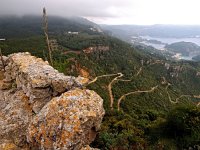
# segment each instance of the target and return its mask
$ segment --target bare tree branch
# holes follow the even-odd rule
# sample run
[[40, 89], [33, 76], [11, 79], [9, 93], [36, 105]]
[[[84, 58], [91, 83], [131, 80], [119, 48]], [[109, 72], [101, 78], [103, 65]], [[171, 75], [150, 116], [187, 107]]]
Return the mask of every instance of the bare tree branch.
[[43, 23], [44, 33], [46, 38], [46, 42], [47, 44], [49, 57], [50, 65], [53, 66], [52, 51], [50, 45], [48, 33], [48, 21], [45, 6], [43, 9]]

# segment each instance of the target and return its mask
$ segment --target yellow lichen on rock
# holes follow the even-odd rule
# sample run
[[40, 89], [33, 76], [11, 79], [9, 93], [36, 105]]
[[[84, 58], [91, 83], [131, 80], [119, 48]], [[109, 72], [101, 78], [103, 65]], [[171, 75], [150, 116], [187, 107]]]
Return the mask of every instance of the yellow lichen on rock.
[[5, 144], [0, 144], [0, 150], [21, 150], [13, 143], [3, 143]]
[[[37, 120], [33, 119], [29, 126], [28, 131], [28, 141], [34, 145], [37, 145], [40, 149], [42, 147], [46, 149], [51, 148], [58, 149], [63, 147], [67, 149], [73, 149], [80, 148], [90, 143], [94, 139], [88, 139], [90, 130], [95, 130], [99, 128], [99, 124], [101, 121], [104, 114], [103, 105], [103, 101], [95, 92], [88, 90], [83, 90], [76, 88], [78, 89], [71, 90], [63, 94], [59, 97], [52, 99], [40, 112], [37, 116], [36, 115]], [[33, 135], [33, 130], [35, 132]]]
[[[60, 73], [41, 59], [32, 56], [28, 53], [16, 53], [6, 57], [4, 75], [1, 75], [0, 86], [0, 150], [12, 150], [49, 149], [75, 149], [88, 148], [88, 145], [94, 140], [97, 129], [98, 131], [104, 114], [103, 101], [99, 95], [94, 92], [83, 88], [86, 83], [87, 85], [88, 79], [81, 77], [76, 78], [71, 76], [65, 76], [64, 74]], [[0, 63], [0, 69], [2, 67]]]

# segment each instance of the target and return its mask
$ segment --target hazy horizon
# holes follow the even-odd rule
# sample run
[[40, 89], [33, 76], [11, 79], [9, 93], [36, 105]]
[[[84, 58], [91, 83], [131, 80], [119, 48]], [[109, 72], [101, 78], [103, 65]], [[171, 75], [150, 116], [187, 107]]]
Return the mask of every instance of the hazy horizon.
[[200, 1], [196, 0], [148, 0], [150, 1], [144, 0], [100, 0], [102, 1], [94, 0], [78, 0], [74, 1], [66, 0], [42, 0], [44, 1], [38, 0], [1, 0], [0, 11], [0, 16], [11, 15], [19, 16], [28, 15], [42, 15], [42, 8], [45, 6], [49, 15], [64, 17], [71, 16], [78, 16], [86, 18], [98, 24], [121, 25], [153, 25], [157, 24], [172, 25], [200, 25], [200, 9], [198, 8]]

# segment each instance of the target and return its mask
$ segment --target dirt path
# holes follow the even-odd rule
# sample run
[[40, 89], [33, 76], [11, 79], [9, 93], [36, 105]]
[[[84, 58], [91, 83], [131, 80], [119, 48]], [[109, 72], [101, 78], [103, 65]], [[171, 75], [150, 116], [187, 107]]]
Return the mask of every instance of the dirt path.
[[[109, 83], [108, 88], [109, 95], [110, 99], [110, 106], [111, 110], [113, 110], [114, 96], [113, 97], [112, 87], [115, 82], [120, 81], [125, 82], [129, 82], [133, 80], [129, 79], [131, 80], [118, 79], [121, 78], [124, 76], [122, 73], [118, 73], [118, 76], [116, 77]], [[141, 66], [135, 76], [137, 77], [142, 71], [142, 67]]]
[[142, 71], [142, 67], [140, 67], [138, 72], [137, 72], [135, 76], [137, 77]]
[[194, 97], [191, 95], [181, 95], [180, 97], [176, 98], [175, 103], [174, 101], [175, 104], [179, 102], [179, 98], [180, 99], [183, 97]]
[[[200, 99], [200, 95], [182, 95], [179, 97], [175, 99], [177, 100], [173, 103], [178, 103], [180, 98], [185, 97], [195, 98]], [[200, 106], [200, 102], [196, 105], [199, 106]]]
[[[138, 71], [134, 76], [133, 74], [133, 77], [132, 76], [129, 80], [119, 79], [116, 80], [124, 82], [128, 82], [132, 81], [132, 79], [135, 75], [136, 78], [142, 71], [143, 67], [140, 67]], [[123, 77], [122, 75], [121, 77]]]
[[[117, 81], [128, 82], [132, 81], [132, 79], [127, 80], [121, 79], [118, 78], [122, 78], [124, 75], [121, 73], [116, 73], [118, 74], [114, 74], [102, 75], [97, 77], [88, 83], [88, 85], [89, 85], [96, 82], [99, 78], [108, 77], [117, 75], [119, 76], [115, 77], [110, 83], [109, 82], [108, 89], [110, 100], [110, 109], [113, 110], [114, 98], [113, 94], [112, 89], [113, 84], [117, 82]], [[154, 86], [156, 87], [152, 87], [151, 90], [143, 91], [138, 91], [132, 92], [125, 94], [122, 96], [121, 97], [118, 101], [118, 111], [120, 108], [120, 104], [122, 99], [131, 94], [144, 93], [149, 93], [154, 91], [158, 86]], [[136, 77], [141, 74], [143, 67], [140, 67], [138, 71], [134, 76]]]
[[79, 54], [83, 51], [79, 50], [69, 50], [62, 53], [65, 54], [72, 53]]
[[[113, 83], [119, 80], [119, 79], [120, 78], [124, 76], [122, 73], [116, 73], [118, 74], [114, 74], [102, 75], [97, 77], [88, 83], [87, 85], [89, 85], [96, 82], [99, 78], [108, 77], [119, 75], [116, 77], [109, 83], [108, 88], [109, 95], [110, 99], [110, 105], [111, 111], [113, 109], [114, 97], [112, 91], [112, 87]], [[120, 81], [124, 81], [127, 82], [132, 80], [120, 80]]]
[[133, 81], [130, 79], [130, 80], [118, 79], [118, 81], [127, 82]]
[[[177, 104], [179, 102], [179, 98], [180, 99], [183, 97], [188, 97], [193, 98], [191, 97], [195, 98], [200, 99], [200, 95], [182, 95], [175, 99], [175, 101], [172, 100], [170, 95], [168, 91], [168, 87], [172, 84], [168, 83], [166, 84], [168, 84], [165, 89], [166, 89], [166, 90], [168, 97], [169, 101], [173, 104]], [[200, 106], [200, 102], [196, 105], [199, 106]]]
[[155, 91], [158, 87], [158, 85], [153, 87], [149, 90], [139, 91], [130, 92], [123, 95], [118, 99], [118, 106], [117, 104], [118, 108], [118, 111], [120, 111], [120, 104], [121, 102], [126, 96], [135, 94], [146, 93], [151, 93]]
[[123, 77], [123, 74], [122, 73], [118, 73], [118, 76], [116, 77], [109, 83], [108, 88], [109, 95], [110, 99], [110, 107], [112, 111], [113, 109], [114, 97], [112, 91], [112, 84], [118, 80], [119, 78]]
[[88, 83], [88, 85], [89, 85], [96, 82], [98, 79], [98, 78], [109, 77], [114, 76], [119, 74], [118, 72], [117, 74], [113, 74], [103, 75], [97, 77]]
[[187, 95], [182, 95], [179, 97], [175, 99], [177, 100], [173, 101], [168, 91], [168, 87], [172, 85], [168, 82], [167, 82], [165, 78], [164, 79], [163, 83], [167, 83], [167, 85], [165, 89], [167, 93], [169, 101], [170, 101], [170, 103], [174, 104], [178, 103], [178, 100], [183, 97]]
[[167, 81], [167, 85], [165, 89], [167, 93], [169, 101], [174, 104], [177, 103], [172, 100], [170, 95], [168, 91], [168, 87], [172, 85], [168, 82]]
[[[112, 74], [102, 75], [95, 78], [87, 84], [89, 85], [96, 82], [99, 78], [115, 76], [117, 75], [109, 84], [107, 88], [109, 93], [110, 101], [110, 109], [113, 110], [114, 98], [113, 94], [112, 89], [113, 84], [117, 82], [117, 81], [128, 82], [132, 81], [132, 78], [128, 80], [120, 79], [121, 78], [124, 76], [122, 73], [115, 73], [117, 74]], [[166, 91], [168, 96], [169, 101], [173, 104], [175, 104], [179, 102], [179, 98], [180, 99], [183, 97], [189, 97], [200, 98], [200, 95], [182, 95], [179, 97], [174, 101], [172, 99], [168, 91], [169, 86], [171, 86], [171, 85], [163, 76], [163, 82], [162, 80], [161, 84], [167, 84], [167, 86], [165, 88]], [[126, 96], [131, 95], [145, 93], [151, 93], [155, 91], [158, 87], [158, 85], [153, 87], [149, 90], [140, 91], [140, 90], [132, 92], [127, 93], [121, 96], [118, 100], [118, 105], [117, 103], [118, 111], [120, 110], [120, 105], [122, 100], [126, 98]], [[143, 67], [140, 67], [138, 71], [134, 76], [136, 77], [140, 75], [142, 71]], [[149, 65], [159, 64], [163, 64], [163, 62], [159, 61], [156, 62]], [[199, 106], [200, 106], [200, 102], [196, 105]]]

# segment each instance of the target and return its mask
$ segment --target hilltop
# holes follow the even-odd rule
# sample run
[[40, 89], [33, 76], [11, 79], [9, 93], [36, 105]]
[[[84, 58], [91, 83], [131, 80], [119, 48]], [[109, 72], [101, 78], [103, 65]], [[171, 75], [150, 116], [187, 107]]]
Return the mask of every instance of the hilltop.
[[200, 47], [198, 45], [191, 42], [175, 42], [177, 43], [173, 43], [165, 46], [166, 50], [167, 48], [168, 50], [173, 52], [182, 54], [184, 56], [196, 55], [200, 54]]
[[[42, 35], [43, 34], [42, 27], [42, 17], [38, 16], [24, 16], [20, 17], [10, 16], [1, 16], [0, 19], [0, 28], [4, 30], [0, 30], [0, 37], [3, 37], [8, 39], [17, 37], [18, 38], [19, 38]], [[51, 35], [57, 34], [64, 34], [62, 33], [67, 31], [76, 32], [84, 32], [93, 33], [91, 29], [89, 28], [96, 28], [100, 27], [96, 24], [86, 19], [79, 17], [71, 17], [65, 18], [54, 16], [50, 16], [48, 17], [49, 27], [49, 31]]]

